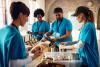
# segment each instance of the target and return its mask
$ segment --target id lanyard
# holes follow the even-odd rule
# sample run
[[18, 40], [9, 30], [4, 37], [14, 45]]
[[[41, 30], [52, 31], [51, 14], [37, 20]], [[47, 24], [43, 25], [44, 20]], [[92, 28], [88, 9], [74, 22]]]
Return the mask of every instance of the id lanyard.
[[39, 31], [39, 30], [42, 24], [42, 20], [41, 22], [37, 22], [37, 23], [38, 33]]
[[61, 26], [62, 22], [63, 21], [57, 21], [57, 31], [59, 34], [59, 30]]

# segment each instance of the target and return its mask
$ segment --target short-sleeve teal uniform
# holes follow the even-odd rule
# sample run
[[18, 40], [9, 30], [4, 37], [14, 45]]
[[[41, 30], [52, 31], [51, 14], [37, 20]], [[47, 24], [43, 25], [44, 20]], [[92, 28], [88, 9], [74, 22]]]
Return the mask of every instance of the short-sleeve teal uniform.
[[39, 40], [41, 40], [43, 36], [43, 33], [42, 35], [38, 34], [40, 32], [44, 32], [44, 33], [48, 32], [50, 27], [49, 23], [45, 21], [40, 21], [42, 22], [38, 21], [36, 23], [35, 21], [33, 25], [32, 26], [32, 32], [36, 33], [35, 35], [34, 33], [34, 37], [38, 39]]
[[99, 57], [98, 46], [97, 41], [96, 32], [95, 25], [91, 22], [87, 22], [82, 29], [79, 35], [79, 41], [80, 39], [83, 43], [84, 41], [84, 47], [79, 49], [78, 52], [79, 50], [79, 54], [83, 61], [83, 64], [87, 64], [88, 66], [89, 67], [98, 67], [99, 61]]
[[10, 25], [8, 26], [4, 27], [6, 28], [0, 29], [0, 67], [9, 67], [9, 60], [23, 59], [27, 58], [27, 55], [25, 47], [22, 36], [21, 35], [19, 31], [16, 27]]
[[[72, 25], [70, 21], [68, 19], [64, 18], [63, 18], [61, 22], [60, 22], [56, 20], [53, 22], [51, 28], [49, 32], [58, 33], [60, 34], [60, 37], [66, 34], [67, 31], [72, 31]], [[72, 41], [72, 34], [68, 37], [70, 38], [62, 39], [61, 41], [57, 41], [56, 44], [58, 47], [59, 45], [58, 44], [61, 42], [65, 42]], [[55, 37], [57, 36], [55, 35], [54, 35]]]

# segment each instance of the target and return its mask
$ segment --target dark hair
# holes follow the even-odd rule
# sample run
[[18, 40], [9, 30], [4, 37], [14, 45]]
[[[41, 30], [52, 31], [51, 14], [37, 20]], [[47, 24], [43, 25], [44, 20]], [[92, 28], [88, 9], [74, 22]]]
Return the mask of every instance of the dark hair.
[[83, 13], [85, 15], [86, 19], [92, 22], [94, 22], [94, 18], [93, 13], [88, 7], [83, 6], [79, 6], [76, 10], [74, 14], [71, 16], [77, 16], [81, 13]]
[[44, 14], [44, 11], [41, 9], [36, 9], [34, 12], [34, 17], [37, 17], [37, 15], [41, 15], [43, 18]]
[[10, 13], [13, 20], [17, 19], [19, 14], [22, 13], [25, 15], [29, 16], [30, 12], [28, 7], [23, 3], [19, 1], [17, 2], [12, 2], [10, 8]]
[[83, 13], [87, 18], [88, 16], [88, 12], [89, 8], [84, 6], [79, 6], [76, 10], [74, 14], [71, 16], [77, 16], [81, 13]]
[[63, 13], [63, 9], [59, 7], [58, 7], [54, 9], [54, 13], [60, 13], [58, 12]]
[[88, 10], [89, 17], [88, 18], [89, 21], [94, 22], [94, 16], [92, 11], [90, 10]]

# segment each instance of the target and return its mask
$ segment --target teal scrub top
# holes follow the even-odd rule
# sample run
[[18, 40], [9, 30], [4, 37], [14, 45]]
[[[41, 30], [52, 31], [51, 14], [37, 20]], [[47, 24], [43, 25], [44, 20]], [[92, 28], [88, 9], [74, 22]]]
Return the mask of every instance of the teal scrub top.
[[[58, 33], [60, 34], [60, 37], [66, 34], [67, 31], [72, 31], [72, 24], [68, 19], [64, 18], [63, 18], [61, 22], [59, 22], [56, 20], [53, 22], [51, 28], [49, 32]], [[65, 42], [72, 41], [72, 35], [69, 36], [71, 37], [64, 39], [60, 40], [62, 41], [57, 41], [56, 44], [58, 47], [60, 42]], [[56, 37], [56, 35], [53, 36]]]
[[34, 24], [32, 26], [32, 32], [37, 33], [33, 35], [35, 36], [34, 37], [40, 40], [41, 38], [42, 40], [43, 35], [37, 34], [40, 32], [48, 32], [50, 27], [49, 23], [45, 21], [40, 21], [42, 22], [36, 21], [38, 22], [34, 22]]
[[16, 27], [10, 25], [8, 26], [7, 26], [4, 28], [0, 30], [0, 67], [9, 67], [9, 60], [23, 59], [27, 58], [27, 54], [24, 43], [23, 39], [19, 31]]
[[98, 67], [99, 62], [99, 58], [98, 47], [97, 41], [96, 32], [95, 25], [91, 22], [87, 22], [84, 26], [80, 32], [79, 37], [79, 41], [80, 39], [83, 43], [84, 41], [84, 47], [79, 49], [78, 52], [79, 50], [79, 54], [83, 61], [83, 64], [87, 64], [88, 66], [89, 67]]

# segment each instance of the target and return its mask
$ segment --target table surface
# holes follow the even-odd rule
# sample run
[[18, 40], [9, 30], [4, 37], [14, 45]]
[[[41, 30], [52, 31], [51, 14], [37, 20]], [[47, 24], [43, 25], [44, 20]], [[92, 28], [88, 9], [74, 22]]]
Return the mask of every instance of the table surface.
[[[31, 62], [32, 63], [27, 64], [27, 66], [25, 67], [35, 67], [40, 63], [41, 63], [42, 58], [44, 53], [46, 52], [50, 52], [50, 48], [45, 47], [42, 54]], [[66, 63], [68, 67], [69, 67], [69, 63], [74, 63], [75, 64], [76, 63], [81, 63], [81, 61], [79, 60], [74, 60], [72, 61], [67, 61], [67, 63]], [[63, 60], [63, 62], [64, 62], [64, 61]], [[59, 62], [58, 61], [58, 63], [59, 63]], [[72, 65], [73, 64], [71, 64], [71, 65]], [[74, 66], [75, 66], [76, 65], [74, 65]]]
[[32, 63], [27, 64], [27, 66], [25, 67], [36, 67], [40, 62], [41, 64], [41, 62], [43, 55], [44, 52], [48, 52], [50, 50], [48, 48], [44, 48], [43, 53], [38, 57], [31, 62]]

